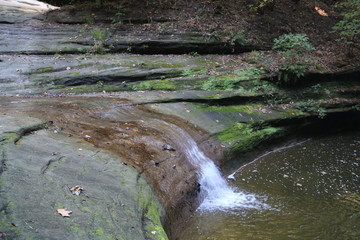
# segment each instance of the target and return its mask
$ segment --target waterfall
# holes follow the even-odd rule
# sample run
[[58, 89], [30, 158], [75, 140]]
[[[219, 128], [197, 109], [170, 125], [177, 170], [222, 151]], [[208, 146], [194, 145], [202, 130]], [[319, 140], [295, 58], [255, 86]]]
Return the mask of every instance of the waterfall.
[[250, 194], [246, 194], [228, 185], [227, 181], [224, 179], [219, 170], [212, 160], [207, 157], [198, 147], [195, 141], [189, 137], [186, 139], [188, 147], [185, 154], [191, 163], [198, 166], [198, 170], [200, 187], [204, 200], [198, 210], [208, 211], [217, 210], [228, 210], [236, 208], [261, 208], [265, 205], [258, 201], [254, 195]]
[[200, 188], [200, 192], [204, 200], [199, 208], [200, 211], [227, 210], [243, 208], [254, 208], [258, 209], [266, 207], [266, 204], [260, 202], [254, 195], [245, 193], [228, 185], [227, 181], [224, 179], [219, 170], [212, 160], [207, 157], [199, 148], [197, 144], [188, 133], [175, 125], [160, 121], [164, 124], [168, 126], [169, 130], [173, 132], [177, 139], [181, 144], [188, 160], [192, 164], [198, 169]]

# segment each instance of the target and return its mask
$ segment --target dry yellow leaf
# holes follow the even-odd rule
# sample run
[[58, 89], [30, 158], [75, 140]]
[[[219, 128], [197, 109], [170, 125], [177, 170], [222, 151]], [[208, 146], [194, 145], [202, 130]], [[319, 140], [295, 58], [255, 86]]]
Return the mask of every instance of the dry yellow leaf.
[[328, 15], [325, 11], [320, 8], [316, 6], [315, 5], [315, 10], [322, 16], [328, 16]]

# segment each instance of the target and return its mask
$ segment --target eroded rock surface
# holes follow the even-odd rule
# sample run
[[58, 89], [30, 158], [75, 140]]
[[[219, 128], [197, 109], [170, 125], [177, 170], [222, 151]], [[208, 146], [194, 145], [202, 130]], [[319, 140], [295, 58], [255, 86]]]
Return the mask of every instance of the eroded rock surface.
[[[3, 231], [11, 236], [36, 236], [48, 239], [51, 230], [42, 232], [38, 226], [49, 222], [58, 228], [58, 233], [66, 231], [66, 238], [83, 239], [100, 238], [102, 233], [107, 240], [119, 235], [125, 239], [165, 239], [166, 235], [161, 227], [165, 219], [174, 221], [175, 217], [190, 213], [195, 210], [197, 197], [199, 188], [196, 175], [196, 166], [191, 165], [183, 153], [188, 150], [181, 143], [188, 140], [182, 137], [182, 131], [188, 132], [207, 149], [207, 153], [218, 158], [221, 153], [212, 142], [208, 142], [208, 135], [177, 118], [154, 112], [140, 105], [134, 104], [130, 101], [116, 98], [74, 97], [35, 98], [1, 97], [0, 104], [3, 116], [1, 119], [3, 163], [2, 191], [5, 205], [12, 202], [11, 214], [4, 213], [4, 221], [8, 227]], [[72, 211], [70, 223], [59, 225], [58, 221], [68, 221], [53, 213], [57, 208], [66, 208]], [[79, 185], [86, 190], [78, 197], [71, 194], [69, 188]], [[41, 218], [42, 208], [46, 208], [47, 217]], [[14, 221], [19, 227], [19, 233], [11, 226]], [[164, 145], [171, 146], [171, 150], [164, 150]], [[20, 196], [14, 189], [25, 193]], [[23, 214], [26, 220], [19, 220]], [[36, 205], [41, 197], [41, 205]], [[39, 236], [34, 229], [39, 229]]]
[[[124, 165], [119, 157], [105, 150], [99, 149], [75, 136], [44, 128], [44, 123], [36, 118], [31, 118], [19, 113], [8, 113], [0, 117], [1, 153], [1, 210], [0, 221], [2, 235], [9, 239], [22, 238], [55, 239], [166, 239], [166, 234], [158, 227], [161, 223], [161, 217], [164, 213], [160, 203], [143, 177], [138, 175], [138, 171], [129, 165]], [[79, 185], [85, 189], [79, 196], [72, 195], [69, 188]], [[71, 217], [65, 218], [56, 213], [56, 209], [66, 209], [72, 211]], [[153, 236], [148, 236], [152, 230], [156, 232]]]

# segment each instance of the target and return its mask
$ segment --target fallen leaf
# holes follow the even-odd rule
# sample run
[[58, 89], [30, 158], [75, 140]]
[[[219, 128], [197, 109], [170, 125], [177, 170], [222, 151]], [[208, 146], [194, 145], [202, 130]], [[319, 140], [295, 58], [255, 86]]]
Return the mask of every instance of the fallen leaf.
[[73, 212], [65, 209], [57, 209], [57, 213], [58, 213], [63, 217], [70, 217], [70, 214]]
[[156, 231], [151, 231], [151, 232], [154, 236], [156, 233]]
[[69, 189], [73, 195], [79, 196], [82, 191], [84, 190], [81, 186], [77, 185], [78, 186], [75, 186]]
[[322, 16], [328, 16], [328, 15], [325, 11], [320, 8], [316, 6], [315, 5], [315, 9], [318, 13], [319, 14]]

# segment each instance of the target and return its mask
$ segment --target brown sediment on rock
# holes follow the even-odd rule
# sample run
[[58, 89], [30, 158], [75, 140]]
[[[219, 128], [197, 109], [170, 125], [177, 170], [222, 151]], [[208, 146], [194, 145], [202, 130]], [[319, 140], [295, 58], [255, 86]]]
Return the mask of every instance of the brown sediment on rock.
[[[122, 159], [126, 160], [126, 164], [130, 165], [137, 169], [139, 176], [143, 175], [150, 182], [165, 208], [167, 215], [164, 219], [165, 227], [171, 236], [171, 223], [180, 220], [179, 216], [189, 216], [196, 208], [200, 202], [198, 197], [199, 187], [196, 167], [190, 164], [184, 153], [186, 150], [180, 142], [188, 139], [182, 139], [170, 132], [171, 124], [187, 132], [206, 152], [208, 156], [218, 161], [221, 157], [221, 152], [212, 141], [207, 133], [177, 117], [159, 113], [141, 105], [135, 105], [128, 100], [113, 98], [101, 98], [69, 97], [65, 98], [55, 97], [51, 98], [30, 98], [18, 103], [15, 108], [25, 112], [29, 115], [49, 122], [48, 128], [55, 132], [76, 135], [98, 148], [108, 150], [118, 155]], [[171, 146], [172, 151], [164, 150], [164, 145]], [[5, 101], [2, 101], [4, 110], [6, 107]]]

